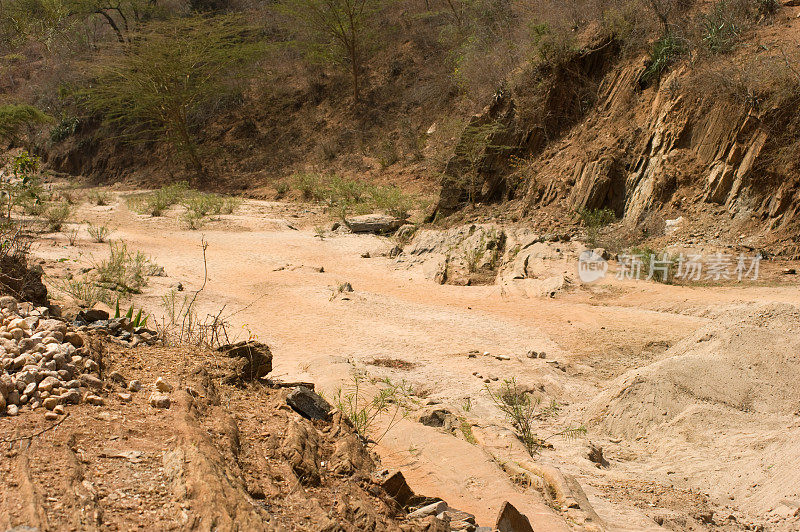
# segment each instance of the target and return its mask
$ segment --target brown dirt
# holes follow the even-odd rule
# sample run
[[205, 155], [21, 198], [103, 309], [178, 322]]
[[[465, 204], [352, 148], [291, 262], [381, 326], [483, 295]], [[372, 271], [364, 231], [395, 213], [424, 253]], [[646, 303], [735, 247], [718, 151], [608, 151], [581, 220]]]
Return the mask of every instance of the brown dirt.
[[[111, 345], [103, 357], [108, 371], [116, 370], [146, 385], [128, 404], [115, 397], [122, 388], [117, 384], [105, 383], [105, 406], [80, 405], [69, 408], [69, 416], [58, 426], [30, 440], [3, 444], [3, 450], [0, 525], [4, 529], [26, 524], [44, 530], [399, 530], [395, 520], [400, 510], [371, 479], [374, 462], [339, 418], [332, 423], [306, 421], [286, 406], [284, 392], [258, 384], [240, 388], [218, 384], [228, 362], [207, 351], [161, 348], [128, 349]], [[3, 434], [19, 438], [50, 426], [39, 411], [25, 412], [19, 417], [3, 419]], [[169, 410], [158, 410], [147, 404], [151, 386], [157, 377], [164, 377], [176, 386]], [[301, 463], [293, 458], [301, 447], [314, 456]]]
[[[678, 286], [610, 279], [595, 285], [575, 285], [548, 298], [532, 297], [494, 285], [467, 287], [436, 284], [415, 264], [381, 256], [395, 244], [378, 236], [341, 234], [318, 240], [311, 228], [322, 223], [319, 211], [308, 206], [247, 201], [238, 213], [207, 224], [202, 233], [208, 242], [208, 283], [200, 298], [202, 312], [216, 313], [223, 305], [233, 314], [231, 329], [269, 344], [275, 356], [274, 377], [315, 382], [326, 393], [347, 385], [352, 366], [367, 370], [372, 377], [404, 380], [418, 393], [420, 407], [445, 408], [458, 420], [455, 430], [420, 425], [412, 412], [376, 446], [384, 467], [402, 468], [413, 490], [447, 500], [450, 505], [477, 515], [479, 523], [491, 523], [507, 499], [545, 530], [565, 529], [568, 522], [591, 528], [595, 511], [606, 528], [655, 529], [659, 521], [677, 529], [767, 527], [788, 531], [797, 526], [793, 503], [799, 499], [794, 469], [800, 398], [789, 380], [796, 374], [798, 279], [779, 272], [791, 263], [764, 263], [767, 280], [759, 284]], [[154, 279], [136, 304], [160, 315], [160, 296], [179, 280], [189, 293], [203, 284], [201, 232], [183, 230], [175, 212], [161, 219], [132, 215], [121, 201], [107, 207], [83, 206], [77, 217], [110, 224], [131, 249], [145, 250], [170, 276]], [[509, 377], [562, 407], [558, 414], [542, 420], [536, 431], [546, 436], [578, 422], [587, 425], [587, 437], [574, 440], [551, 439], [552, 446], [531, 461], [485, 392]], [[63, 235], [54, 235], [37, 249], [52, 276], [74, 272], [107, 251], [82, 236], [77, 247], [67, 246]], [[232, 389], [226, 408], [247, 431], [253, 398]], [[599, 468], [587, 458], [589, 441], [603, 446], [610, 468]], [[382, 357], [415, 364], [410, 370], [369, 364]], [[350, 281], [355, 291], [346, 298], [330, 298], [337, 284]], [[567, 259], [552, 262], [553, 269], [566, 272], [575, 266]], [[525, 474], [515, 464], [538, 471], [531, 482], [518, 482]], [[525, 353], [546, 351], [546, 358], [529, 359]], [[746, 391], [752, 387], [752, 411], [747, 411]]]

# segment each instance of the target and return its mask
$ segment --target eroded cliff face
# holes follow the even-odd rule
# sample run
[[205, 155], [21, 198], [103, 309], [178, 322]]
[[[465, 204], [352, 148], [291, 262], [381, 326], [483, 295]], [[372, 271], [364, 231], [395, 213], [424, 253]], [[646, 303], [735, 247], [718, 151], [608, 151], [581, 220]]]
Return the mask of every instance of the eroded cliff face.
[[[472, 124], [495, 120], [501, 124], [497, 138], [490, 139], [482, 162], [477, 169], [483, 186], [477, 200], [484, 203], [516, 199], [530, 217], [542, 206], [553, 206], [567, 213], [588, 209], [608, 208], [631, 225], [642, 224], [648, 216], [668, 208], [674, 214], [692, 203], [716, 204], [727, 210], [731, 218], [751, 221], [762, 231], [790, 230], [800, 224], [800, 177], [791, 161], [773, 156], [789, 140], [776, 116], [782, 111], [722, 98], [717, 94], [686, 89], [691, 74], [687, 66], [664, 75], [657, 86], [642, 88], [640, 81], [646, 66], [645, 58], [621, 61], [608, 45], [585, 53], [563, 67], [580, 75], [558, 81], [584, 85], [575, 92], [597, 84], [592, 108], [561, 129], [547, 127], [542, 117], [563, 115], [569, 99], [553, 98], [559, 76], [549, 73], [534, 87], [518, 85], [512, 90], [498, 93], [490, 106], [472, 119]], [[437, 212], [446, 216], [465, 204], [466, 195], [451, 177], [445, 181]], [[532, 102], [549, 107], [532, 110], [523, 108], [527, 90], [547, 91]], [[451, 160], [447, 173], [462, 171], [463, 163]], [[523, 168], [510, 155], [528, 160]], [[591, 69], [580, 70], [580, 64], [593, 64]]]

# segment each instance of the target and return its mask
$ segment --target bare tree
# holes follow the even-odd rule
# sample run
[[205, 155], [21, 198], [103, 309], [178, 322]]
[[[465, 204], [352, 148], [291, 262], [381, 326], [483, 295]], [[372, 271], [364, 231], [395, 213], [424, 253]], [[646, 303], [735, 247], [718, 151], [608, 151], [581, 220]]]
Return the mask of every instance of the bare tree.
[[359, 102], [365, 61], [371, 48], [372, 36], [372, 18], [382, 5], [382, 0], [284, 0], [279, 9], [298, 24], [300, 31], [308, 32], [306, 41], [302, 43], [312, 56], [342, 65], [348, 69], [351, 78], [354, 102]]

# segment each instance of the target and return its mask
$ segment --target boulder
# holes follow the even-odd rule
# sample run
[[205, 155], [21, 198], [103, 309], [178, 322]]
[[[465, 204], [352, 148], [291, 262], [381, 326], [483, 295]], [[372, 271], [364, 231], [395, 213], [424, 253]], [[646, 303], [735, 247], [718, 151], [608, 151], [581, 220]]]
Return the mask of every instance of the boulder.
[[225, 382], [230, 383], [242, 381], [252, 381], [264, 377], [272, 371], [272, 354], [268, 346], [256, 341], [250, 340], [222, 346], [217, 350], [228, 357], [235, 359], [233, 372], [225, 378]]
[[366, 215], [350, 217], [345, 220], [345, 223], [353, 233], [371, 233], [380, 234], [391, 233], [395, 231], [405, 224], [405, 220], [400, 218], [388, 215], [375, 213]]

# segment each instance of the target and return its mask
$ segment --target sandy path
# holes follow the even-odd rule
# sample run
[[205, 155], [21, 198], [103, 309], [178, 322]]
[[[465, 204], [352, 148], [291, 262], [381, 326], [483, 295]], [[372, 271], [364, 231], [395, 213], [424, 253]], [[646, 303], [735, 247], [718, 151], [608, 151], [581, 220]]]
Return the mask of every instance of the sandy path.
[[[551, 300], [503, 296], [497, 286], [471, 287], [442, 286], [425, 279], [420, 271], [379, 255], [393, 245], [385, 239], [371, 236], [335, 235], [320, 241], [311, 229], [298, 224], [315, 215], [295, 206], [248, 201], [238, 214], [210, 224], [201, 231], [185, 231], [174, 217], [150, 218], [130, 214], [121, 202], [111, 207], [84, 206], [78, 216], [117, 227], [111, 238], [125, 240], [130, 248], [143, 250], [167, 271], [168, 278], [155, 278], [137, 303], [159, 315], [160, 296], [178, 281], [189, 291], [199, 288], [203, 280], [201, 236], [207, 241], [208, 284], [199, 299], [203, 312], [216, 313], [222, 306], [237, 313], [231, 320], [240, 336], [255, 335], [273, 348], [277, 374], [311, 379], [327, 392], [347, 381], [351, 367], [348, 361], [364, 364], [377, 357], [397, 358], [418, 364], [411, 372], [374, 372], [408, 379], [412, 385], [426, 389], [427, 399], [458, 406], [468, 397], [475, 405], [470, 417], [486, 420], [486, 427], [500, 422], [486, 395], [483, 382], [472, 373], [539, 382], [554, 373], [550, 361], [559, 361], [575, 379], [560, 384], [562, 395], [577, 403], [597, 392], [609, 378], [648, 360], [641, 349], [652, 342], [675, 343], [710, 322], [698, 312], [715, 305], [767, 301], [797, 302], [797, 290], [778, 287], [708, 289], [664, 286], [651, 283], [622, 286], [612, 292], [577, 290]], [[378, 446], [386, 467], [402, 467], [416, 492], [443, 497], [452, 505], [475, 514], [481, 524], [492, 524], [502, 502], [508, 500], [549, 530], [559, 530], [561, 521], [535, 492], [519, 490], [484, 450], [440, 431], [406, 419]], [[70, 257], [84, 265], [90, 255], [101, 256], [105, 246], [83, 240], [78, 247], [42, 245], [36, 252], [46, 258]], [[347, 300], [331, 299], [334, 287], [346, 280], [356, 289]], [[465, 358], [469, 350], [512, 355], [511, 361], [498, 361], [491, 357]], [[645, 527], [648, 521], [634, 511], [620, 523], [633, 527]], [[525, 359], [528, 349], [548, 351], [548, 363]], [[290, 228], [286, 220], [302, 229]], [[360, 257], [366, 251], [374, 258]]]

